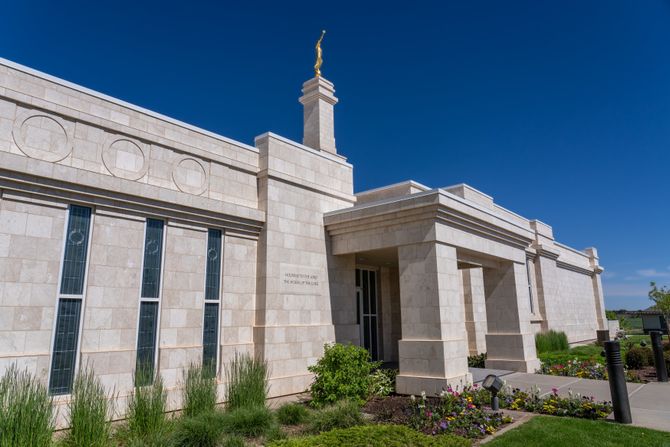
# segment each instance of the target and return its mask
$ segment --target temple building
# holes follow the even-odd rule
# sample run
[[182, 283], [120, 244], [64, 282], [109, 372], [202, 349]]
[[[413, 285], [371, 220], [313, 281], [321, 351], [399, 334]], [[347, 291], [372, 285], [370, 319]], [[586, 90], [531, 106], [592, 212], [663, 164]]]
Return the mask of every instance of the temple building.
[[355, 194], [352, 165], [337, 149], [334, 126], [335, 89], [333, 83], [318, 75], [303, 84], [304, 137], [299, 143], [269, 132], [256, 137], [253, 147], [13, 63], [0, 58], [0, 373], [14, 362], [42, 378], [58, 402], [67, 402], [76, 369], [86, 364], [122, 399], [132, 391], [135, 369], [142, 368], [164, 377], [171, 408], [179, 408], [179, 385], [185, 365], [201, 361], [215, 368], [221, 392], [226, 384], [222, 366], [238, 351], [265, 358], [270, 368], [270, 396], [281, 396], [304, 392], [313, 380], [307, 369], [322, 355], [325, 342], [353, 343], [368, 348], [372, 358], [399, 365], [398, 393], [435, 393], [450, 384], [458, 386], [472, 381], [467, 356], [487, 352], [486, 367], [531, 372], [539, 368], [533, 334], [550, 329], [565, 331], [571, 343], [596, 339], [596, 330], [606, 328], [598, 252], [592, 247], [579, 251], [555, 241], [551, 225], [523, 217], [496, 204], [493, 198], [464, 183], [436, 189], [411, 180]]

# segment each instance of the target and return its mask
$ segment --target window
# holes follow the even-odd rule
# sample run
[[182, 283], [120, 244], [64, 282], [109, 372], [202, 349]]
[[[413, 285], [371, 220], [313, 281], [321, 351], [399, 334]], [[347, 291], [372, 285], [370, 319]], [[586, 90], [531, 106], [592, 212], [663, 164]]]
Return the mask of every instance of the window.
[[203, 325], [203, 367], [215, 376], [217, 370], [218, 346], [219, 306], [221, 271], [221, 241], [222, 235], [220, 230], [210, 229], [208, 232], [208, 239], [206, 257], [206, 274], [204, 316]]
[[138, 328], [136, 370], [136, 382], [140, 385], [144, 385], [152, 381], [154, 375], [158, 326], [163, 247], [164, 222], [156, 219], [147, 219], [145, 233], [144, 252]]
[[85, 285], [86, 269], [91, 221], [91, 208], [71, 205], [69, 209], [67, 226], [65, 236], [65, 243], [58, 300], [49, 383], [49, 390], [51, 394], [67, 394], [71, 392], [77, 356], [82, 304]]

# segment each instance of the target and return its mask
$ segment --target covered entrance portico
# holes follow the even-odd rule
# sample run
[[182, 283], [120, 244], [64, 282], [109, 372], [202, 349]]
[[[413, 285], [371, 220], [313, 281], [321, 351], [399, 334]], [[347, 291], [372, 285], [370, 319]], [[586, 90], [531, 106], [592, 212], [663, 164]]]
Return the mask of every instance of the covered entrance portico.
[[[404, 394], [437, 393], [448, 386], [459, 387], [472, 383], [466, 356], [483, 348], [488, 352], [487, 367], [532, 373], [539, 365], [535, 352], [528, 270], [526, 264], [527, 250], [534, 238], [531, 231], [450, 192], [438, 189], [367, 203], [325, 215], [325, 223], [331, 242], [330, 275], [339, 279], [339, 293], [330, 293], [337, 341], [357, 343], [367, 347], [375, 359], [398, 363], [397, 391]], [[372, 289], [375, 297], [374, 309], [369, 299]]]

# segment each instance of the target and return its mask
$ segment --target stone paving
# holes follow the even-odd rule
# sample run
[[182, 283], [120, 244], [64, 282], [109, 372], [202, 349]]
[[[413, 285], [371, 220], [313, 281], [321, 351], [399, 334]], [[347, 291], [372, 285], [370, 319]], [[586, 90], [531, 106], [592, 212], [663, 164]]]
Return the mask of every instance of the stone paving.
[[[670, 432], [670, 383], [651, 382], [646, 384], [628, 383], [627, 386], [633, 421], [633, 425]], [[502, 377], [508, 385], [525, 390], [538, 386], [542, 395], [551, 393], [553, 387], [558, 390], [559, 395], [567, 395], [570, 391], [587, 396], [592, 396], [599, 401], [611, 401], [611, 396], [608, 381], [554, 376], [516, 372], [510, 374], [506, 374]], [[614, 419], [612, 414], [609, 419]]]

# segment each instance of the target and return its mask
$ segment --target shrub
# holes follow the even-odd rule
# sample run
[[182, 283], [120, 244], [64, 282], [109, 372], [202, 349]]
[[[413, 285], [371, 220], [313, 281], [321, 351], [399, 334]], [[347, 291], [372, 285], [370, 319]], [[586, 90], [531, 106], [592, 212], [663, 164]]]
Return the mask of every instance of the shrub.
[[364, 347], [334, 343], [324, 345], [324, 354], [315, 365], [308, 367], [309, 371], [315, 374], [315, 378], [310, 388], [313, 406], [320, 406], [324, 404], [333, 403], [343, 399], [352, 399], [362, 404], [368, 396], [371, 380], [370, 373], [382, 363], [378, 362], [371, 362], [369, 353]]
[[625, 364], [628, 369], [640, 369], [644, 367], [648, 366], [653, 363], [653, 352], [651, 348], [638, 346], [634, 346], [627, 351], [625, 355]]
[[70, 429], [64, 441], [65, 446], [98, 447], [106, 446], [110, 443], [111, 427], [111, 422], [108, 418], [109, 405], [107, 396], [104, 388], [100, 381], [96, 378], [92, 369], [86, 367], [77, 374], [73, 385], [72, 398], [69, 404], [69, 421]]
[[185, 416], [190, 417], [206, 412], [213, 412], [215, 408], [217, 400], [217, 385], [215, 377], [211, 375], [207, 368], [204, 368], [200, 365], [190, 364], [188, 368], [184, 373], [182, 389], [183, 405], [183, 411]]
[[316, 411], [312, 414], [309, 422], [308, 431], [312, 433], [318, 433], [340, 428], [347, 428], [358, 425], [364, 424], [364, 419], [357, 402], [351, 401], [340, 401], [340, 402]]
[[261, 407], [265, 405], [268, 389], [267, 381], [268, 377], [268, 367], [266, 362], [258, 358], [251, 357], [247, 354], [241, 354], [235, 353], [233, 359], [226, 365], [225, 370], [226, 379], [228, 383], [226, 391], [226, 404], [228, 409], [233, 409], [255, 407]]
[[53, 424], [52, 401], [48, 394], [46, 387], [42, 384], [26, 370], [20, 372], [16, 365], [11, 364], [0, 380], [0, 446], [25, 447], [38, 447], [51, 445], [54, 426]]
[[543, 333], [537, 333], [535, 337], [536, 350], [538, 354], [546, 352], [561, 351], [565, 351], [569, 349], [568, 339], [565, 333], [551, 330]]
[[173, 437], [173, 444], [177, 447], [213, 447], [217, 446], [223, 435], [223, 427], [222, 420], [224, 416], [220, 413], [215, 411], [201, 412], [195, 416], [182, 418], [177, 425]]
[[337, 447], [346, 445], [353, 446], [381, 446], [436, 447], [468, 447], [472, 445], [470, 441], [453, 435], [445, 434], [438, 436], [430, 436], [415, 431], [407, 427], [398, 425], [370, 425], [330, 431], [319, 435], [273, 442], [268, 445], [274, 447]]
[[470, 356], [468, 356], [468, 366], [470, 367], [481, 368], [485, 368], [485, 362], [487, 358], [487, 353], [481, 353], [476, 355]]
[[142, 386], [136, 386], [133, 393], [129, 399], [127, 412], [126, 416], [128, 421], [128, 431], [127, 436], [132, 440], [134, 439], [142, 442], [140, 444], [160, 445], [163, 438], [166, 434], [168, 424], [165, 412], [167, 396], [164, 389], [162, 377], [159, 374], [150, 385]]
[[276, 416], [279, 423], [283, 425], [298, 425], [306, 421], [309, 415], [307, 408], [301, 404], [293, 403], [289, 403], [280, 407], [276, 412]]
[[398, 373], [398, 369], [383, 369], [381, 368], [376, 370], [371, 374], [369, 395], [372, 396], [383, 397], [387, 396], [395, 391], [395, 385], [396, 377]]
[[225, 414], [221, 422], [223, 428], [228, 433], [240, 436], [251, 437], [256, 437], [268, 433], [275, 423], [271, 412], [265, 406], [257, 406], [253, 407], [241, 407], [231, 410]]

